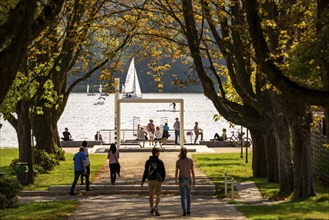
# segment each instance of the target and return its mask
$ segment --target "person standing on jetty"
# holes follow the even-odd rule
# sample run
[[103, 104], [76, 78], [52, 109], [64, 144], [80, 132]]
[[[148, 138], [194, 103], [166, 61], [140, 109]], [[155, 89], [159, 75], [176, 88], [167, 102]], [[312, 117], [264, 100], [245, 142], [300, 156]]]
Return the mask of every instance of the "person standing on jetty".
[[[159, 148], [153, 148], [152, 150], [152, 154], [146, 162], [145, 165], [144, 173], [143, 174], [141, 186], [143, 186], [144, 183], [146, 179], [148, 179], [149, 197], [149, 204], [151, 209], [150, 214], [153, 214], [157, 216], [161, 216], [158, 209], [160, 201], [161, 188], [162, 184], [165, 179], [166, 175], [165, 167], [163, 161], [159, 159], [159, 156], [160, 152]], [[154, 193], [156, 196], [155, 207], [154, 205]]]
[[148, 135], [150, 136], [148, 136], [150, 141], [149, 144], [149, 146], [154, 144], [153, 139], [154, 141], [155, 126], [152, 119], [150, 119], [148, 124], [147, 127]]
[[178, 145], [178, 136], [180, 139], [179, 135], [180, 137], [180, 123], [178, 118], [175, 118], [175, 122], [173, 126], [175, 131], [175, 144]]
[[164, 142], [165, 145], [167, 143], [167, 139], [168, 139], [170, 135], [169, 134], [169, 127], [167, 122], [166, 122], [163, 127], [163, 130], [162, 139], [166, 140]]
[[203, 131], [200, 127], [199, 129], [198, 122], [195, 122], [194, 130], [195, 134], [195, 138], [194, 143], [195, 145], [198, 139], [199, 135], [201, 135], [201, 142], [203, 139]]
[[[191, 185], [195, 186], [195, 177], [193, 160], [187, 157], [187, 149], [183, 146], [180, 150], [179, 158], [176, 162], [175, 181], [175, 185], [179, 184], [179, 188], [181, 196], [181, 204], [183, 212], [183, 216], [186, 216], [191, 214], [190, 205], [191, 207]], [[179, 182], [178, 180], [179, 177]]]
[[119, 152], [114, 143], [112, 143], [110, 147], [110, 149], [107, 157], [109, 160], [110, 176], [111, 180], [111, 184], [114, 185], [115, 185], [116, 178], [116, 174], [118, 174], [120, 177], [120, 165], [118, 160], [119, 158]]
[[[73, 158], [74, 162], [74, 180], [70, 189], [70, 195], [76, 195], [76, 193], [74, 192], [76, 184], [81, 174], [82, 175], [86, 175], [87, 171], [86, 166], [86, 157], [84, 151], [84, 147], [80, 147], [79, 152], [75, 154]], [[89, 190], [89, 182], [90, 181], [86, 182], [86, 190]]]

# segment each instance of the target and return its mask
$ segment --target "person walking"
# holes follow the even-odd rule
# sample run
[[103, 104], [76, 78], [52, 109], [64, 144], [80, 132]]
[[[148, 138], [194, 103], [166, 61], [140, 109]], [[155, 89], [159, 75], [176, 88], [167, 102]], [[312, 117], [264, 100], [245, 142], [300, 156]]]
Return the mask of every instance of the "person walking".
[[114, 143], [112, 143], [109, 150], [107, 158], [109, 159], [110, 176], [111, 180], [111, 184], [114, 185], [115, 185], [116, 178], [116, 174], [118, 174], [120, 177], [120, 165], [118, 160], [119, 158], [119, 152]]
[[[79, 150], [79, 152], [75, 154], [73, 158], [74, 162], [74, 180], [70, 189], [70, 195], [76, 195], [75, 191], [75, 187], [80, 176], [82, 175], [86, 175], [87, 171], [86, 166], [86, 157], [84, 151], [84, 147], [80, 147]], [[87, 182], [86, 180], [86, 190], [90, 190], [89, 187], [89, 181]]]
[[199, 135], [201, 135], [201, 140], [203, 140], [203, 130], [202, 129], [198, 127], [198, 122], [195, 122], [194, 130], [195, 134], [195, 138], [194, 143], [195, 145], [198, 139]]
[[175, 131], [175, 144], [178, 145], [178, 138], [180, 138], [180, 123], [178, 118], [175, 118], [175, 122], [173, 126]]
[[[163, 161], [159, 159], [159, 156], [160, 152], [159, 148], [153, 148], [152, 150], [152, 154], [146, 162], [141, 184], [142, 187], [146, 179], [148, 179], [149, 197], [149, 204], [151, 209], [150, 214], [158, 216], [160, 216], [159, 209], [160, 198], [161, 190], [162, 183], [164, 182], [166, 176], [166, 172], [165, 167]], [[155, 206], [154, 203], [154, 193], [156, 195]]]
[[[82, 144], [83, 149], [84, 147], [84, 153], [86, 157], [85, 165], [86, 167], [87, 173], [85, 175], [86, 180], [86, 184], [90, 185], [89, 176], [90, 178], [90, 163], [88, 151], [87, 145], [87, 141], [83, 141]], [[84, 175], [81, 175], [81, 185], [83, 185]], [[89, 190], [90, 190], [90, 188], [86, 189]]]
[[191, 214], [191, 208], [190, 210], [191, 202], [191, 185], [195, 186], [195, 177], [193, 160], [187, 157], [187, 149], [183, 146], [180, 150], [179, 158], [176, 162], [175, 180], [175, 184], [178, 185], [179, 183], [179, 188], [181, 196], [181, 205], [183, 212], [183, 216], [186, 216]]

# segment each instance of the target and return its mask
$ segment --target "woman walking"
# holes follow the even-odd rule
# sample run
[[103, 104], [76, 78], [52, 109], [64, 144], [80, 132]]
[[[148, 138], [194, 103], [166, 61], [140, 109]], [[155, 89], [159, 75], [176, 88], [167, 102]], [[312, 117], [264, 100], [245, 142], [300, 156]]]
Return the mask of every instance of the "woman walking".
[[[177, 184], [179, 184], [179, 186], [181, 197], [181, 204], [183, 212], [183, 216], [185, 216], [190, 215], [191, 211], [190, 212], [191, 198], [191, 185], [195, 186], [195, 178], [193, 160], [187, 157], [187, 149], [183, 146], [180, 151], [179, 158], [180, 159], [176, 161], [175, 182]], [[177, 179], [177, 178], [179, 177], [179, 183]]]
[[119, 158], [119, 152], [114, 143], [112, 143], [110, 147], [110, 149], [107, 157], [109, 160], [110, 174], [111, 180], [111, 184], [114, 185], [115, 185], [116, 177], [117, 172], [119, 176], [120, 169], [120, 165], [118, 160]]

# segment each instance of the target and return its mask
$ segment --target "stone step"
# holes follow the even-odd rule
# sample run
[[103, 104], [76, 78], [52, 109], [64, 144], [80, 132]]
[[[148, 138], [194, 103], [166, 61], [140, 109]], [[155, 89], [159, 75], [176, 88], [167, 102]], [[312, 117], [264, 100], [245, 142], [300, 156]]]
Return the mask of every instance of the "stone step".
[[[90, 185], [91, 191], [86, 191], [84, 185], [76, 185], [75, 192], [79, 194], [92, 195], [120, 194], [137, 194], [148, 195], [148, 187], [146, 182], [143, 187], [140, 185], [113, 185], [109, 184], [101, 185]], [[41, 191], [22, 191], [20, 196], [24, 197], [29, 196], [35, 196], [68, 195], [70, 190], [71, 185], [53, 185], [49, 187], [49, 190]], [[191, 192], [194, 195], [214, 195], [216, 191], [214, 185], [196, 185]], [[179, 189], [177, 185], [162, 185], [162, 194], [171, 194], [176, 195], [180, 194]]]
[[[110, 184], [96, 185], [90, 185], [90, 187], [94, 190], [117, 191], [142, 190], [147, 189], [147, 183], [145, 183], [143, 187], [140, 185], [117, 185], [119, 184], [114, 185]], [[215, 186], [213, 185], [197, 185], [192, 189], [195, 191], [210, 191], [215, 190]], [[51, 185], [53, 186], [49, 186], [49, 191], [62, 191], [69, 190], [71, 186], [69, 185]], [[162, 190], [178, 190], [178, 186], [176, 185], [162, 185]], [[82, 185], [77, 185], [76, 188], [78, 190], [84, 190], [86, 186]]]

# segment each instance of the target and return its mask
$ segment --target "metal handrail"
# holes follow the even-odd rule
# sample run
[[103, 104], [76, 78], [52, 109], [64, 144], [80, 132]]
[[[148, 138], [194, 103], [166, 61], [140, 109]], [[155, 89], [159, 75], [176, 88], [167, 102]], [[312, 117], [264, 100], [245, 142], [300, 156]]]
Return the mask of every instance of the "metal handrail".
[[[115, 142], [115, 129], [101, 129], [99, 131], [103, 141], [103, 144], [110, 144]], [[122, 144], [126, 144], [137, 139], [137, 137], [133, 133], [137, 131], [133, 129], [121, 129], [121, 142]], [[184, 140], [185, 144], [193, 144], [194, 142], [195, 135], [193, 131], [193, 129], [184, 129]], [[169, 143], [171, 141], [174, 141], [175, 137], [175, 134], [174, 129], [170, 129], [169, 132], [170, 136], [168, 139]]]

